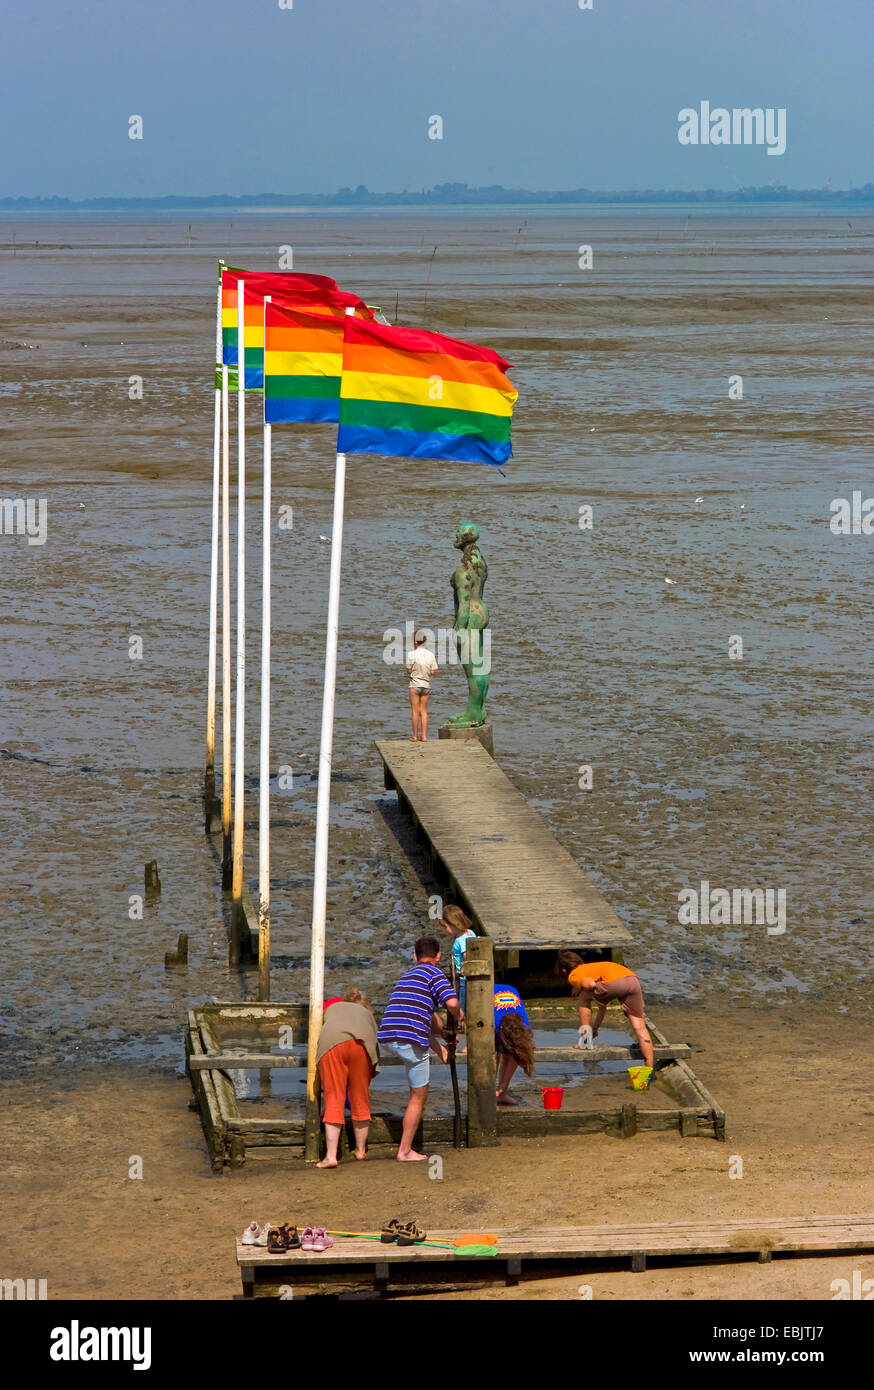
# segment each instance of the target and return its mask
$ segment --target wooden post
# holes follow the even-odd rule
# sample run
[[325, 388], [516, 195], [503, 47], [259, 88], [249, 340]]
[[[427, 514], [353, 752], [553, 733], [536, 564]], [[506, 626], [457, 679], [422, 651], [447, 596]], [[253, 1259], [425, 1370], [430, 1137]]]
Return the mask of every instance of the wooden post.
[[463, 972], [466, 982], [466, 1019], [468, 1098], [468, 1146], [473, 1147], [497, 1145], [494, 1015], [494, 982], [493, 943], [490, 938], [483, 936], [469, 940]]
[[146, 863], [144, 869], [144, 882], [146, 897], [160, 896], [161, 892], [161, 884], [158, 869], [157, 862], [154, 860]]

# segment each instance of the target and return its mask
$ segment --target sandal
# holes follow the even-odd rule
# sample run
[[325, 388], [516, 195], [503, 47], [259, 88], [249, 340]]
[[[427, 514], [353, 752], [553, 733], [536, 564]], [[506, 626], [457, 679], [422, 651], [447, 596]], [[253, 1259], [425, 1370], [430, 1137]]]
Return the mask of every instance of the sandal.
[[296, 1225], [291, 1225], [285, 1224], [280, 1229], [281, 1234], [285, 1241], [285, 1248], [289, 1250], [301, 1249], [301, 1238], [298, 1232]]
[[384, 1224], [380, 1237], [381, 1243], [394, 1243], [398, 1238], [398, 1234], [401, 1224], [397, 1219], [393, 1219]]
[[427, 1234], [419, 1228], [415, 1221], [411, 1221], [398, 1227], [397, 1238], [397, 1242], [399, 1246], [408, 1246], [417, 1243], [423, 1243], [427, 1238]]
[[267, 1249], [268, 1253], [279, 1254], [284, 1254], [286, 1250], [286, 1246], [283, 1228], [271, 1227], [267, 1234]]

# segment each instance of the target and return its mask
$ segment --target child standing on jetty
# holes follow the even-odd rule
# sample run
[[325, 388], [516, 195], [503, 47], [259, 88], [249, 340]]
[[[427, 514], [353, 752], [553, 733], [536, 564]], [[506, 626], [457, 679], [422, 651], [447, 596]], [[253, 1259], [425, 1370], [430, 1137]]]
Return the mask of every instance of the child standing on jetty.
[[[584, 962], [577, 953], [567, 950], [558, 953], [555, 972], [572, 986], [572, 993], [580, 999], [579, 1011], [581, 1030], [591, 1027], [591, 1038], [596, 1037], [605, 1014], [607, 1001], [615, 1000], [629, 1019], [638, 1041], [646, 1065], [651, 1069], [654, 1065], [653, 1047], [645, 1022], [645, 1006], [640, 982], [636, 974], [624, 966], [612, 961]], [[593, 1000], [598, 1006], [595, 1021], [591, 1024]]]
[[417, 630], [414, 635], [415, 650], [410, 654], [406, 667], [407, 674], [410, 678], [409, 695], [411, 707], [412, 729], [411, 741], [427, 741], [428, 715], [427, 706], [431, 691], [431, 677], [438, 672], [435, 655], [425, 646], [425, 633], [421, 630]]

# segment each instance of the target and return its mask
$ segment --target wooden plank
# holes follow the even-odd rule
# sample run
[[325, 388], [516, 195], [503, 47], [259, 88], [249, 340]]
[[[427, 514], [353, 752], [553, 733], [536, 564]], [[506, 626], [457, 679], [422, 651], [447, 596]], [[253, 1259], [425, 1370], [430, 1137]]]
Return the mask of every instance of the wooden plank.
[[213, 1170], [218, 1172], [223, 1168], [226, 1156], [224, 1127], [219, 1106], [212, 1079], [208, 1073], [196, 1076], [190, 1074], [191, 1064], [203, 1054], [203, 1046], [195, 1011], [188, 1011], [188, 1028], [185, 1039], [186, 1060], [202, 1123]]
[[[233, 1085], [224, 1072], [213, 1070], [209, 1073], [214, 1087], [223, 1124], [226, 1129], [240, 1116]], [[205, 1053], [218, 1052], [218, 1043], [215, 1033], [209, 1020], [202, 1011], [196, 1010], [194, 1015], [197, 1019]], [[244, 1150], [238, 1141], [230, 1147], [232, 1161], [236, 1167], [244, 1161]]]
[[[648, 1256], [682, 1260], [703, 1255], [770, 1258], [775, 1254], [874, 1250], [874, 1215], [848, 1217], [752, 1219], [728, 1222], [648, 1223], [639, 1225], [495, 1230], [497, 1254], [492, 1263], [517, 1278], [523, 1261], [543, 1263], [602, 1258], [632, 1258], [634, 1269], [643, 1269]], [[370, 1267], [383, 1283], [395, 1278], [395, 1266], [449, 1265], [473, 1270], [476, 1265], [487, 1279], [490, 1263], [465, 1253], [464, 1247], [446, 1249], [433, 1245], [402, 1247], [367, 1240], [338, 1238], [333, 1249], [322, 1253], [299, 1251], [273, 1257], [261, 1248], [236, 1245], [239, 1268], [256, 1268], [259, 1277], [284, 1278], [307, 1277], [311, 1267], [318, 1266], [324, 1279], [330, 1266], [342, 1269]], [[461, 1231], [429, 1231], [429, 1241], [450, 1243]]]
[[387, 773], [397, 787], [401, 804], [408, 803], [451, 883], [497, 949], [619, 948], [631, 941], [630, 933], [567, 850], [557, 841], [502, 770], [476, 741], [439, 740], [423, 744], [391, 740], [376, 743]]
[[[249, 1070], [299, 1068], [306, 1066], [306, 1054], [236, 1052], [225, 1049], [216, 1054], [211, 1053], [192, 1058], [190, 1064], [191, 1070]], [[599, 1063], [606, 1061], [639, 1061], [642, 1054], [636, 1045], [622, 1046], [604, 1045], [582, 1050], [572, 1046], [537, 1048], [537, 1062]], [[656, 1062], [691, 1056], [691, 1050], [687, 1044], [653, 1048]], [[380, 1062], [381, 1070], [404, 1065], [389, 1054]], [[462, 1053], [460, 1060], [465, 1061]]]

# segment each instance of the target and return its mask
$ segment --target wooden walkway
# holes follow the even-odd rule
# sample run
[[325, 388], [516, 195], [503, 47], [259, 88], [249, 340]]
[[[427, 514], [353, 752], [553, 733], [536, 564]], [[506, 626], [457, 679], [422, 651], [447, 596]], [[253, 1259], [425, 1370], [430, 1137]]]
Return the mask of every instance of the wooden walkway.
[[397, 790], [400, 806], [409, 813], [428, 846], [434, 865], [483, 933], [494, 940], [496, 951], [556, 951], [564, 947], [618, 956], [631, 940], [631, 934], [566, 849], [560, 845], [491, 756], [475, 741], [435, 740], [423, 744], [391, 740], [375, 744], [384, 763], [386, 787]]
[[[644, 1271], [648, 1257], [682, 1264], [704, 1257], [728, 1259], [754, 1258], [767, 1263], [775, 1255], [874, 1251], [874, 1215], [839, 1215], [807, 1219], [769, 1218], [723, 1222], [691, 1222], [490, 1230], [497, 1239], [494, 1257], [471, 1256], [461, 1247], [454, 1250], [424, 1245], [401, 1247], [366, 1239], [336, 1237], [333, 1249], [320, 1253], [298, 1251], [276, 1256], [237, 1241], [236, 1252], [245, 1297], [276, 1296], [280, 1285], [290, 1287], [294, 1297], [344, 1293], [437, 1291], [517, 1282], [523, 1272], [530, 1278], [569, 1273], [574, 1262], [629, 1261], [633, 1271]], [[451, 1243], [462, 1231], [429, 1231], [427, 1239]]]

